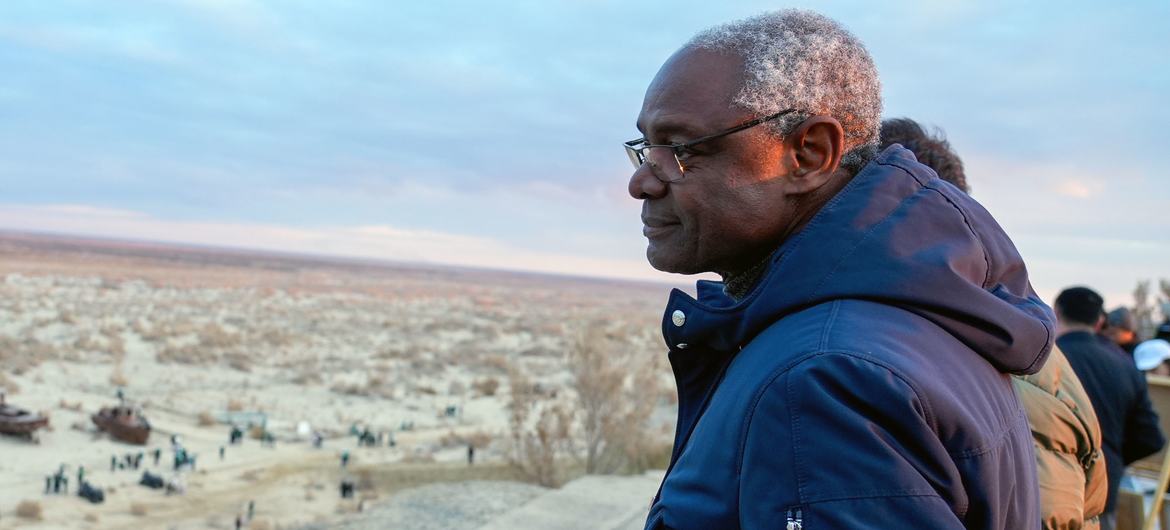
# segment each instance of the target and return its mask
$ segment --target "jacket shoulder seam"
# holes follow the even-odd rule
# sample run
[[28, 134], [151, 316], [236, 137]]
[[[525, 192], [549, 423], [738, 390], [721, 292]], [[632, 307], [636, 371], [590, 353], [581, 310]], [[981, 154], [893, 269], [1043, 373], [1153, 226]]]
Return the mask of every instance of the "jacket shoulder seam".
[[[927, 182], [918, 181], [923, 189], [932, 191], [940, 196], [953, 208], [958, 212], [968, 230], [979, 245], [985, 264], [985, 277], [981, 287], [985, 289], [990, 287], [992, 276], [992, 266], [990, 254], [978, 232], [974, 228], [967, 212], [949, 197]], [[914, 178], [913, 172], [901, 164], [896, 161], [880, 162], [880, 164], [896, 167], [908, 173]]]

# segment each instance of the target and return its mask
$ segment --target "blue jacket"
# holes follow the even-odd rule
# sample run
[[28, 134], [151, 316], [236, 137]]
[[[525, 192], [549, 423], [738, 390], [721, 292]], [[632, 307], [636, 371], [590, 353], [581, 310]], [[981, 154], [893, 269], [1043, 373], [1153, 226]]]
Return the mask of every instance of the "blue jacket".
[[918, 163], [910, 152], [895, 144], [870, 163], [797, 234], [779, 248], [753, 291], [738, 303], [724, 295], [720, 282], [698, 282], [698, 300], [678, 290], [671, 293], [662, 328], [679, 391], [679, 413], [672, 461], [648, 517], [646, 528], [698, 529], [777, 528], [812, 530], [879, 529], [1038, 529], [1040, 514], [1031, 434], [1008, 374], [1032, 374], [1041, 368], [1053, 343], [1054, 316], [1031, 288], [1023, 262], [1008, 237], [983, 207]]

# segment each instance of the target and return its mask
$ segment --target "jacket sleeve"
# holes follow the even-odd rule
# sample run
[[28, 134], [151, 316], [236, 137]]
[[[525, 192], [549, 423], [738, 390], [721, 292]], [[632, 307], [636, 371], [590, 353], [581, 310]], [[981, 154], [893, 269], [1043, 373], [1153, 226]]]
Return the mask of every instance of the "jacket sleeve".
[[1153, 410], [1149, 397], [1145, 376], [1132, 367], [1134, 383], [1137, 387], [1137, 396], [1126, 418], [1125, 433], [1122, 451], [1123, 460], [1126, 465], [1157, 452], [1164, 446], [1165, 439], [1160, 429], [1158, 416]]
[[[900, 528], [963, 529], [958, 514], [966, 511], [966, 494], [957, 470], [937, 436], [929, 410], [909, 383], [888, 368], [854, 354], [821, 353], [776, 376], [760, 393], [747, 419], [740, 471], [740, 512], [742, 529], [783, 528], [798, 515], [801, 525], [787, 528], [854, 530]], [[948, 492], [945, 500], [939, 492]]]

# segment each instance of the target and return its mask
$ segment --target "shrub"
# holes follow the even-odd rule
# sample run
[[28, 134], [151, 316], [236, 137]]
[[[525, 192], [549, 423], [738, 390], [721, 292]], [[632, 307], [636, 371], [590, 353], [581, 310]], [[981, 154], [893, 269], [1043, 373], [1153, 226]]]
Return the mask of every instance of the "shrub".
[[43, 509], [41, 504], [37, 501], [23, 500], [16, 506], [16, 515], [21, 518], [35, 520], [43, 520]]
[[114, 386], [120, 387], [124, 387], [128, 385], [128, 380], [124, 374], [121, 366], [119, 363], [114, 369], [109, 378], [109, 383]]
[[133, 502], [130, 506], [130, 514], [137, 516], [144, 516], [147, 514], [147, 510], [146, 505], [138, 502]]
[[657, 405], [661, 387], [659, 367], [652, 361], [656, 358], [645, 354], [629, 338], [638, 336], [633, 329], [609, 326], [598, 321], [578, 330], [569, 346], [568, 357], [573, 387], [576, 392], [585, 445], [586, 473], [643, 472], [658, 453], [655, 438], [648, 433], [649, 420]]
[[495, 396], [500, 384], [499, 380], [493, 377], [475, 381], [472, 385], [473, 389], [481, 396]]
[[511, 399], [508, 405], [511, 446], [509, 453], [510, 463], [538, 484], [548, 487], [559, 487], [565, 481], [565, 470], [558, 464], [558, 457], [573, 455], [572, 412], [563, 405], [541, 401], [533, 391], [534, 385], [522, 374], [514, 370], [509, 376], [509, 385], [511, 389]]

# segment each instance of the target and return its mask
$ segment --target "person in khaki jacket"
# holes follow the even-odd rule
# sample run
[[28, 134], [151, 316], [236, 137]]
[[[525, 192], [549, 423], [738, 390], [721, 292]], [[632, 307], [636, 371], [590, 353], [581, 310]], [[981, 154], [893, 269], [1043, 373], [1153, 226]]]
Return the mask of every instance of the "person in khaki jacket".
[[1099, 529], [1098, 516], [1104, 511], [1108, 490], [1105, 462], [1101, 450], [1101, 433], [1091, 402], [1060, 348], [1054, 348], [1042, 370], [1034, 375], [1013, 378], [1013, 384], [1027, 413], [1035, 445], [1044, 529]]
[[[1108, 485], [1099, 424], [1088, 395], [1062, 352], [1055, 346], [1041, 371], [1031, 376], [1013, 376], [1013, 384], [1027, 414], [1034, 441], [1044, 530], [1096, 530], [1100, 528], [1099, 516], [1103, 513], [1108, 493]], [[881, 132], [881, 148], [897, 143], [913, 152], [920, 162], [934, 170], [941, 178], [965, 192], [969, 192], [961, 161], [941, 134], [931, 135], [913, 120], [902, 118], [883, 120]]]

